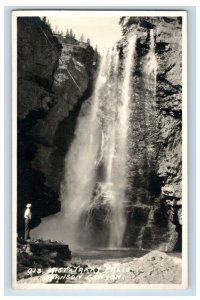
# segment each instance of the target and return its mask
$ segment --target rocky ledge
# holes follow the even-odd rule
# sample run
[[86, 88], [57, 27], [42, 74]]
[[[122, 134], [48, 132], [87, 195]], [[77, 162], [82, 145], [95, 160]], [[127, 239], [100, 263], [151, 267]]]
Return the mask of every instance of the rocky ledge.
[[64, 262], [65, 262], [71, 259], [71, 252], [69, 249], [68, 245], [64, 244], [60, 242], [48, 240], [48, 241], [30, 239], [26, 241], [21, 239], [17, 239], [17, 267], [18, 279], [28, 276], [28, 270], [32, 269], [40, 269], [57, 266], [63, 266]]

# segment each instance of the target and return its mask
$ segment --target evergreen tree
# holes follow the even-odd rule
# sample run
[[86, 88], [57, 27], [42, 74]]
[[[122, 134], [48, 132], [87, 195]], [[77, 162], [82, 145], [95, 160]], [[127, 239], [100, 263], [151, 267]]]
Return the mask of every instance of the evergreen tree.
[[70, 34], [69, 32], [70, 37], [73, 37], [73, 32], [71, 28], [70, 30]]
[[98, 55], [99, 57], [98, 51], [97, 44], [94, 51], [94, 62], [96, 63], [98, 60]]
[[80, 42], [84, 42], [84, 35], [82, 34], [79, 40]]
[[69, 37], [69, 30], [67, 29], [66, 33], [66, 37]]
[[90, 45], [90, 38], [87, 39], [87, 44]]

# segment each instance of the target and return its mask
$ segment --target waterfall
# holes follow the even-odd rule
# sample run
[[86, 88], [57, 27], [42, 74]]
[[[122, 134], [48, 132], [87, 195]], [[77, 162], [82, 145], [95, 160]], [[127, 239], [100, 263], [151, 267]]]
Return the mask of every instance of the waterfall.
[[49, 238], [62, 240], [68, 243], [71, 248], [99, 246], [104, 247], [116, 248], [122, 246], [124, 232], [126, 224], [126, 217], [124, 209], [124, 203], [126, 203], [127, 177], [128, 137], [130, 117], [129, 106], [132, 96], [131, 78], [134, 67], [134, 62], [136, 39], [136, 35], [129, 38], [124, 60], [123, 65], [123, 72], [119, 75], [119, 58], [118, 51], [114, 49], [105, 52], [101, 60], [93, 94], [82, 106], [75, 131], [74, 139], [69, 149], [65, 159], [65, 170], [64, 179], [61, 185], [61, 212], [53, 216], [50, 216], [44, 219], [38, 229], [34, 230], [34, 236], [38, 238], [39, 232]]
[[[158, 68], [155, 50], [154, 30], [152, 29], [150, 30], [149, 51], [145, 58], [144, 56], [143, 71], [144, 88], [145, 94], [144, 93], [145, 110], [145, 114], [146, 130], [151, 136], [151, 141], [146, 142], [146, 148], [147, 168], [152, 171], [154, 166], [152, 164], [155, 159], [154, 156], [155, 150], [154, 152], [155, 143], [153, 139], [156, 139], [156, 116], [155, 111], [156, 111], [155, 107], [156, 101], [156, 88], [157, 66]], [[154, 241], [155, 237], [154, 236], [153, 228], [154, 212], [154, 206], [152, 205], [149, 210], [147, 221], [141, 228], [136, 243], [139, 248], [143, 248], [144, 237], [146, 230], [148, 230], [152, 240]]]
[[81, 235], [86, 235], [85, 217], [83, 216], [89, 211], [92, 195], [96, 180], [96, 173], [97, 167], [102, 155], [103, 135], [99, 117], [100, 101], [101, 97], [100, 96], [102, 87], [104, 86], [108, 76], [110, 65], [110, 61], [111, 57], [109, 51], [103, 55], [100, 63], [98, 75], [96, 81], [95, 89], [92, 97], [83, 104], [77, 123], [74, 135], [74, 139], [65, 158], [65, 164], [64, 179], [61, 185], [60, 198], [61, 196], [61, 212], [43, 219], [41, 224], [31, 232], [35, 238], [41, 238], [41, 236], [51, 239], [60, 240], [69, 243], [71, 248], [79, 248]]
[[152, 28], [150, 31], [150, 48], [148, 53], [146, 57], [145, 56], [144, 69], [144, 75], [146, 76], [146, 80], [148, 80], [149, 87], [152, 87], [153, 85], [154, 97], [156, 94], [156, 84], [157, 70], [158, 64], [157, 66], [157, 61], [155, 51], [155, 44], [154, 35], [154, 31]]
[[[97, 178], [97, 174], [96, 173], [98, 164], [101, 160], [103, 148], [103, 133], [99, 113], [101, 101], [101, 93], [110, 72], [111, 56], [109, 51], [102, 56], [93, 96], [90, 100], [89, 107], [87, 108], [83, 105], [76, 129], [75, 134], [75, 138], [69, 150], [65, 160], [65, 175], [61, 190], [62, 212], [64, 219], [69, 221], [68, 228], [68, 234], [67, 234], [69, 243], [73, 245], [77, 245], [81, 244], [80, 239], [87, 237], [89, 228], [86, 225], [86, 219], [90, 206], [93, 192]], [[91, 242], [86, 239], [86, 243]]]
[[[66, 157], [66, 167], [65, 182], [62, 191], [62, 197], [63, 209], [66, 218], [71, 220], [70, 229], [76, 242], [88, 245], [93, 244], [98, 231], [98, 245], [113, 247], [121, 247], [126, 223], [126, 218], [124, 210], [124, 204], [126, 201], [126, 181], [128, 146], [129, 106], [129, 102], [131, 98], [131, 77], [134, 64], [134, 53], [136, 41], [136, 36], [132, 36], [129, 41], [126, 58], [124, 62], [123, 73], [123, 80], [120, 88], [118, 78], [118, 65], [119, 61], [118, 54], [116, 50], [109, 51], [103, 56], [89, 112], [86, 114], [85, 119], [80, 116], [79, 122], [76, 131], [76, 137]], [[96, 229], [96, 216], [98, 219], [99, 227]], [[82, 233], [77, 235], [81, 227]], [[105, 231], [109, 232], [107, 237]]]
[[150, 207], [148, 215], [147, 224], [146, 222], [145, 226], [142, 226], [137, 239], [137, 245], [139, 249], [142, 249], [145, 232], [148, 228], [151, 235], [152, 240], [154, 240], [155, 239], [153, 229], [152, 231], [154, 216], [154, 208], [152, 207]]
[[[37, 238], [43, 237], [67, 242], [71, 248], [100, 247], [118, 248], [122, 247], [127, 223], [127, 205], [133, 205], [131, 197], [137, 193], [137, 187], [134, 183], [132, 175], [136, 170], [141, 177], [146, 178], [137, 166], [138, 162], [136, 149], [138, 137], [134, 127], [141, 125], [141, 117], [143, 118], [142, 129], [146, 134], [155, 132], [154, 118], [156, 91], [156, 80], [157, 64], [155, 51], [154, 32], [150, 29], [149, 40], [149, 51], [143, 59], [140, 79], [143, 84], [143, 89], [138, 92], [137, 78], [133, 76], [136, 65], [136, 47], [137, 35], [128, 38], [123, 61], [119, 57], [118, 51], [114, 48], [104, 53], [100, 61], [98, 73], [95, 84], [93, 95], [83, 103], [77, 122], [73, 140], [65, 158], [65, 170], [60, 192], [61, 202], [61, 212], [43, 219], [41, 224], [33, 232], [33, 236]], [[144, 148], [139, 143], [139, 148], [143, 158], [147, 160], [145, 172], [152, 169], [153, 153], [153, 144], [148, 139], [144, 141]], [[154, 210], [152, 204], [150, 209], [147, 224], [143, 225], [135, 238], [137, 247], [141, 247], [146, 228], [152, 227]], [[137, 206], [142, 207], [141, 196], [136, 201]], [[142, 116], [136, 114], [144, 111]], [[139, 112], [142, 104], [143, 110]], [[146, 194], [148, 199], [148, 190]]]
[[113, 191], [113, 195], [111, 203], [111, 212], [110, 235], [110, 247], [118, 247], [122, 246], [124, 232], [126, 224], [126, 218], [124, 209], [125, 209], [124, 205], [127, 200], [126, 192], [127, 188], [127, 176], [128, 168], [127, 164], [128, 152], [128, 133], [130, 118], [130, 108], [129, 106], [133, 92], [131, 86], [131, 79], [132, 73], [134, 69], [134, 60], [136, 41], [136, 35], [129, 38], [126, 57], [124, 61], [123, 74], [123, 81], [121, 87], [120, 98], [117, 107], [117, 114], [118, 118], [115, 124], [116, 136], [116, 141], [115, 139], [116, 148], [112, 171], [113, 171], [112, 178]]

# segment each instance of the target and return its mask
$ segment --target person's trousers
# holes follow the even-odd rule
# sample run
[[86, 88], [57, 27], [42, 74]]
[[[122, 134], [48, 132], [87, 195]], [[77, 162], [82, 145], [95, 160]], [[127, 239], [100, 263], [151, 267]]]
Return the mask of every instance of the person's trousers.
[[26, 241], [29, 237], [30, 228], [30, 224], [28, 223], [31, 221], [27, 218], [25, 218], [25, 231], [24, 238]]

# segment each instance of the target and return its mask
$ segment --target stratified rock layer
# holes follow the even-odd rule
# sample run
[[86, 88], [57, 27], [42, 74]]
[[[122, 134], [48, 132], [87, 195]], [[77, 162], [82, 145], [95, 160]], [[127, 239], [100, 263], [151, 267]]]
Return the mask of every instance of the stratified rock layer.
[[[132, 117], [134, 121], [132, 131], [133, 144], [131, 147], [132, 158], [131, 165], [131, 181], [130, 192], [132, 199], [132, 203], [128, 208], [128, 222], [125, 240], [127, 244], [137, 245], [143, 248], [150, 248], [159, 247], [164, 250], [181, 249], [181, 207], [182, 189], [181, 185], [182, 179], [182, 17], [122, 17], [120, 20], [123, 30], [124, 37], [118, 44], [121, 57], [125, 56], [129, 36], [133, 34], [137, 34], [137, 47], [136, 68], [132, 76], [133, 96], [133, 112]], [[148, 61], [147, 60], [151, 45], [151, 36], [152, 30], [154, 41], [157, 66], [156, 83], [155, 92], [144, 76], [144, 69]]]

